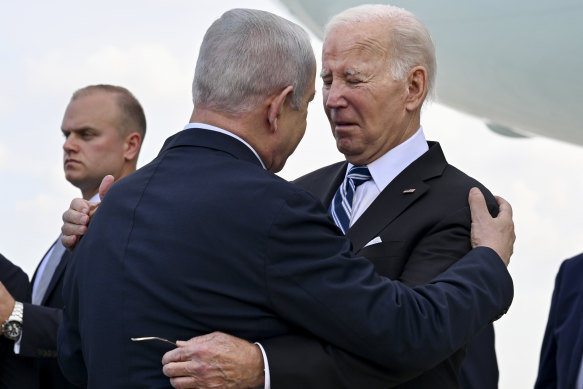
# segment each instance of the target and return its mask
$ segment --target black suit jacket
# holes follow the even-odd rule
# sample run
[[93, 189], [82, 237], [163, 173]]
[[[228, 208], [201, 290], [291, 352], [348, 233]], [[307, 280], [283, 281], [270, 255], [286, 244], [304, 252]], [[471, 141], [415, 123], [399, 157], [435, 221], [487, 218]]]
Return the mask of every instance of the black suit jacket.
[[[263, 169], [250, 149], [230, 136], [202, 129], [189, 129], [169, 139], [155, 160], [112, 186], [75, 251], [65, 278], [64, 297], [66, 306], [59, 334], [59, 360], [66, 375], [76, 382], [98, 388], [168, 387], [168, 380], [161, 372], [160, 359], [172, 346], [162, 342], [131, 342], [130, 337], [158, 336], [170, 339], [184, 339], [218, 330], [253, 341], [286, 334], [308, 332], [361, 356], [403, 369], [419, 369], [436, 363], [465, 343], [473, 332], [502, 313], [511, 302], [512, 283], [505, 267], [494, 251], [488, 248], [475, 249], [457, 266], [444, 273], [432, 284], [414, 289], [378, 276], [370, 262], [351, 253], [349, 241], [339, 233], [322, 204], [307, 192]], [[476, 302], [481, 309], [471, 309]]]
[[[410, 165], [389, 184], [349, 230], [346, 235], [352, 241], [354, 252], [369, 259], [379, 274], [402, 282], [410, 286], [425, 284], [438, 275], [471, 250], [470, 237], [471, 218], [467, 198], [471, 187], [479, 187], [486, 197], [491, 213], [496, 216], [498, 210], [497, 203], [492, 195], [483, 185], [447, 163], [439, 144], [435, 142], [429, 142], [429, 150]], [[441, 363], [410, 381], [410, 374], [393, 370], [380, 370], [359, 358], [353, 358], [318, 341], [290, 337], [287, 341], [283, 339], [269, 341], [262, 343], [266, 350], [270, 367], [272, 384], [275, 389], [299, 387], [336, 388], [383, 388], [392, 387], [403, 381], [399, 388], [460, 388], [460, 366], [465, 355], [464, 350], [459, 350]], [[315, 195], [328, 208], [336, 191], [344, 179], [347, 166], [345, 161], [319, 169], [298, 179], [295, 183]], [[496, 387], [498, 374], [494, 348], [493, 327], [490, 325], [480, 333], [480, 339], [486, 337], [486, 346], [478, 346], [478, 355], [481, 359], [480, 369], [475, 373], [477, 383], [467, 388]], [[374, 237], [380, 237], [383, 242], [366, 246]], [[306, 368], [306, 359], [312, 361], [312, 368]]]
[[555, 388], [560, 389], [566, 389], [575, 388], [583, 356], [583, 327], [582, 323], [583, 301], [583, 253], [563, 262], [556, 277], [550, 311], [542, 345], [537, 379], [535, 385], [535, 389]]
[[[62, 317], [62, 309], [64, 305], [62, 295], [63, 280], [65, 271], [71, 255], [67, 250], [63, 255], [59, 264], [55, 271], [40, 305], [35, 305], [29, 302], [24, 304], [23, 335], [21, 339], [20, 355], [34, 358], [35, 369], [40, 381], [40, 388], [53, 389], [63, 389], [76, 388], [63, 375], [58, 364], [56, 343], [58, 327]], [[31, 285], [36, 278], [36, 270]]]
[[[0, 335], [0, 389], [30, 389], [36, 387], [37, 383], [37, 378], [34, 373], [33, 362], [30, 358], [21, 357], [14, 354], [14, 342]], [[30, 289], [28, 277], [23, 271], [0, 254], [0, 280], [16, 301], [25, 302], [30, 301]]]

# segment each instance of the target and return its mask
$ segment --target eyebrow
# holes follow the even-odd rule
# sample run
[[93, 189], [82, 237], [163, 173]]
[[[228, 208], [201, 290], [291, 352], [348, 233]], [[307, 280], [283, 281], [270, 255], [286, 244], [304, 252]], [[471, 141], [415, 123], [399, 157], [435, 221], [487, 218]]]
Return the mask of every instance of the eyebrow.
[[[358, 70], [352, 69], [346, 69], [343, 73], [344, 76], [353, 76], [362, 74], [362, 72]], [[320, 76], [322, 78], [329, 76], [331, 73], [328, 69], [322, 69]]]
[[61, 130], [64, 134], [65, 132], [72, 133], [91, 132], [96, 132], [96, 129], [92, 127], [86, 126], [82, 127], [73, 129], [67, 129], [61, 128]]

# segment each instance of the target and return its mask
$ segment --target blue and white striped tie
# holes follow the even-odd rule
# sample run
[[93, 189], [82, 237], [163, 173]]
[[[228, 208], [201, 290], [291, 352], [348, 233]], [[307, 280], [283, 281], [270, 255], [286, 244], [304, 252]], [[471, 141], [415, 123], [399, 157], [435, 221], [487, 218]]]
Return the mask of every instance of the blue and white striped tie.
[[366, 165], [364, 166], [353, 166], [349, 171], [345, 179], [337, 191], [330, 206], [329, 211], [338, 227], [345, 233], [349, 229], [352, 212], [352, 205], [355, 189], [361, 184], [371, 179], [370, 173]]

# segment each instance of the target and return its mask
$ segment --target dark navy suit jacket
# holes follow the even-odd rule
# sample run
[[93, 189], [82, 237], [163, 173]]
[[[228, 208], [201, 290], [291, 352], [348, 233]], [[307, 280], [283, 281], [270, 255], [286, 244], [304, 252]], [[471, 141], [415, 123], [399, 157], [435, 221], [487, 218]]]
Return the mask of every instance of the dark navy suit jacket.
[[[496, 216], [498, 209], [497, 203], [491, 193], [478, 182], [447, 163], [439, 143], [429, 141], [429, 150], [403, 170], [383, 191], [345, 235], [353, 242], [353, 250], [371, 261], [379, 274], [402, 282], [409, 286], [426, 284], [471, 250], [470, 239], [471, 218], [467, 197], [471, 187], [479, 187], [486, 197], [491, 213]], [[273, 339], [262, 343], [267, 352], [273, 386], [277, 388], [388, 388], [405, 381], [399, 388], [460, 388], [460, 367], [465, 354], [464, 350], [459, 350], [441, 363], [410, 381], [410, 375], [391, 369], [383, 369], [317, 341], [289, 337], [289, 339]], [[312, 193], [328, 206], [345, 176], [347, 163], [341, 162], [317, 170], [296, 180], [295, 183]], [[494, 348], [493, 328], [491, 324], [480, 332], [480, 337], [487, 337], [485, 345], [476, 346], [472, 341], [472, 348], [479, 357], [477, 371], [473, 372], [473, 382], [468, 388], [496, 388], [498, 373]], [[365, 245], [375, 237], [380, 237], [383, 242], [370, 245]]]
[[263, 169], [252, 151], [233, 137], [208, 130], [189, 129], [168, 139], [156, 160], [114, 184], [75, 251], [66, 276], [64, 288], [65, 310], [59, 337], [59, 361], [68, 378], [95, 388], [168, 387], [168, 380], [161, 372], [160, 359], [173, 346], [160, 342], [131, 342], [131, 337], [156, 336], [172, 339], [186, 339], [218, 330], [253, 341], [287, 334], [307, 332], [364, 358], [403, 370], [421, 370], [438, 362], [462, 346], [474, 332], [506, 311], [512, 299], [512, 282], [500, 258], [490, 248], [478, 248], [426, 286], [411, 289], [375, 274], [371, 261], [352, 255], [349, 242], [339, 231], [320, 202], [304, 190]]
[[549, 388], [566, 389], [575, 388], [583, 356], [583, 253], [563, 262], [556, 277], [555, 285], [547, 324], [542, 345], [538, 375], [535, 385], [535, 389], [545, 389]]
[[[62, 296], [63, 278], [71, 253], [67, 251], [62, 256], [39, 306], [28, 302], [24, 304], [23, 335], [21, 339], [20, 355], [33, 358], [34, 368], [41, 384], [40, 388], [69, 389], [76, 388], [63, 375], [57, 362], [57, 330], [62, 317], [63, 300]], [[38, 267], [30, 284], [32, 285], [36, 279]]]
[[[0, 338], [0, 389], [28, 389], [35, 388], [38, 383], [33, 366], [33, 362], [30, 358], [14, 355], [14, 341], [7, 339], [2, 335]], [[8, 291], [16, 301], [25, 302], [30, 301], [30, 287], [28, 277], [23, 271], [0, 254], [0, 280]]]

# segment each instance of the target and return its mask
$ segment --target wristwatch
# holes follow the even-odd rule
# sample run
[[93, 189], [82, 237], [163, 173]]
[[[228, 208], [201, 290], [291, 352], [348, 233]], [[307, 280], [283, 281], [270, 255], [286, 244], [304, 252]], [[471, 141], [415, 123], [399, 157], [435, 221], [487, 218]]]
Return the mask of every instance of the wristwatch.
[[22, 327], [23, 317], [23, 304], [20, 302], [15, 302], [13, 310], [10, 316], [2, 325], [3, 335], [7, 338], [14, 341], [18, 340], [20, 336]]

